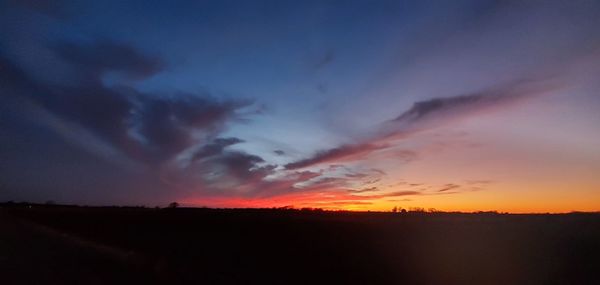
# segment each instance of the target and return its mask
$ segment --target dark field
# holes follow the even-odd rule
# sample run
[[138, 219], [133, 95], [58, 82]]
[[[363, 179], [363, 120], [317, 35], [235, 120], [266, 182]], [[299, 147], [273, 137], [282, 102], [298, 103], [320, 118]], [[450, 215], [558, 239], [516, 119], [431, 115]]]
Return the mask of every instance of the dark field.
[[4, 284], [110, 284], [120, 283], [141, 284], [356, 284], [600, 284], [600, 214], [530, 215], [479, 214], [358, 213], [276, 210], [147, 209], [139, 208], [35, 207], [3, 207], [0, 211], [0, 273]]

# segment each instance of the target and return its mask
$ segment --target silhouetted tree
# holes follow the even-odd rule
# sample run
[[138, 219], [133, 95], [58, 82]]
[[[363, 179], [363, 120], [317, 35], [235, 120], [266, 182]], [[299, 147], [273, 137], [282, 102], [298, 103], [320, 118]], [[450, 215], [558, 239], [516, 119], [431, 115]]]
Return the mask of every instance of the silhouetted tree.
[[411, 211], [409, 212], [420, 213], [424, 213], [426, 212], [424, 208], [420, 207], [413, 207], [409, 209]]
[[169, 208], [173, 209], [179, 207], [179, 203], [175, 202], [173, 202], [169, 204], [168, 207]]

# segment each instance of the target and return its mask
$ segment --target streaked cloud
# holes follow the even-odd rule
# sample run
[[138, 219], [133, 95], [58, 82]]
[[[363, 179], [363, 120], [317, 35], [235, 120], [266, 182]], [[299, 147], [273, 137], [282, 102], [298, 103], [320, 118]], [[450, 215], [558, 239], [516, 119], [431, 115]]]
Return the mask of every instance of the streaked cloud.
[[[541, 95], [546, 92], [555, 90], [560, 87], [555, 81], [521, 81], [509, 83], [470, 94], [447, 97], [435, 98], [414, 103], [412, 107], [395, 118], [379, 125], [378, 135], [367, 138], [362, 142], [344, 145], [326, 150], [320, 151], [310, 157], [290, 163], [284, 166], [288, 169], [297, 169], [324, 163], [332, 163], [365, 159], [375, 152], [389, 149], [394, 146], [395, 141], [407, 140], [422, 131], [435, 129], [486, 112], [491, 112], [507, 108], [529, 98]], [[411, 152], [399, 152], [400, 156], [413, 155]]]

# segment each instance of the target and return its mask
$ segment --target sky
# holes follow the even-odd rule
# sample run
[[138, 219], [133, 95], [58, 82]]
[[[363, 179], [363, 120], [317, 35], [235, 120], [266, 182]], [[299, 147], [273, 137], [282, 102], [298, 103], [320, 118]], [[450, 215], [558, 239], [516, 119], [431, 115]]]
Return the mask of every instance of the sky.
[[2, 0], [0, 4], [0, 200], [69, 203], [85, 205], [165, 205], [175, 200], [185, 206], [230, 207], [306, 207], [339, 210], [389, 210], [393, 207], [437, 209], [447, 211], [559, 212], [600, 211], [600, 2], [594, 1], [224, 1], [85, 1]]

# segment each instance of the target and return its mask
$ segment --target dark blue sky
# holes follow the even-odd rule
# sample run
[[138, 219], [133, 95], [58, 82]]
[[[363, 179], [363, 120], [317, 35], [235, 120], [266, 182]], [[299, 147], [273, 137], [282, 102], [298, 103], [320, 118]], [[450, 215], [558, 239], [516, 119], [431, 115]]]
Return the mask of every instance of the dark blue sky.
[[277, 206], [286, 205], [357, 209], [385, 209], [397, 204], [467, 210], [493, 207], [513, 211], [591, 209], [587, 201], [600, 199], [600, 183], [593, 173], [600, 171], [600, 119], [597, 76], [600, 70], [600, 5], [593, 1], [69, 1], [0, 1], [0, 93], [3, 100], [0, 117], [0, 199], [95, 204], [162, 204], [175, 200], [192, 205], [229, 206]]

